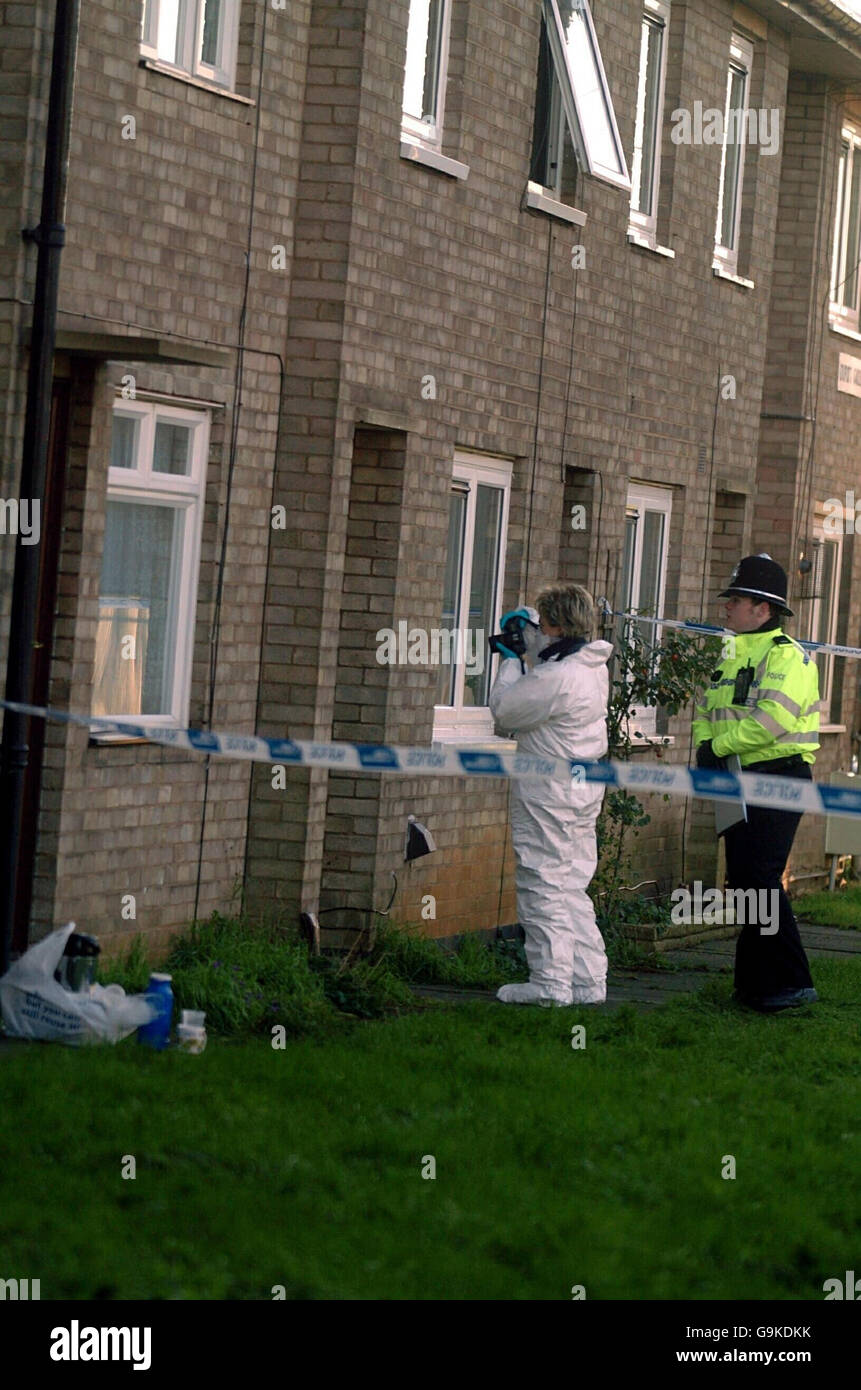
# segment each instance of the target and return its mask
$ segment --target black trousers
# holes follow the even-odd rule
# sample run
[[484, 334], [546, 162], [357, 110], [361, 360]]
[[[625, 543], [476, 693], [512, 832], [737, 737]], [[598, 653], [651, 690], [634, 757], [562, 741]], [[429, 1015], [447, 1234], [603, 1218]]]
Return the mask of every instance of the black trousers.
[[[725, 833], [727, 876], [731, 889], [777, 890], [779, 907], [779, 928], [775, 935], [763, 935], [758, 924], [744, 925], [737, 941], [735, 964], [735, 991], [743, 999], [756, 999], [812, 986], [810, 970], [795, 918], [781, 881], [802, 814], [747, 805], [747, 820], [730, 827]], [[799, 757], [751, 765], [742, 771], [766, 771], [778, 776], [795, 776], [812, 781], [811, 767]]]

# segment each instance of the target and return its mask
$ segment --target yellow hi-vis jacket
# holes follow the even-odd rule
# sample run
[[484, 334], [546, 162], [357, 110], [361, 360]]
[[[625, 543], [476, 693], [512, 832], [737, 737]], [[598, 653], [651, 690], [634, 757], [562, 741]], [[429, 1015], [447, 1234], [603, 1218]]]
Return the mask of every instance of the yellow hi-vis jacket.
[[799, 755], [812, 765], [819, 745], [819, 695], [818, 670], [815, 660], [778, 627], [764, 632], [741, 633], [734, 636], [734, 656], [723, 659], [697, 709], [692, 729], [696, 746], [709, 739], [717, 757], [739, 756], [741, 766]]

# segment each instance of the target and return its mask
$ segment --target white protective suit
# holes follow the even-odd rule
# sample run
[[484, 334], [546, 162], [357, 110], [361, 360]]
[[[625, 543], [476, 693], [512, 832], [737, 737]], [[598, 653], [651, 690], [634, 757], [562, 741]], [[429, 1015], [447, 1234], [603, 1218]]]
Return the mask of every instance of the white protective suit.
[[[587, 888], [597, 867], [596, 823], [604, 793], [603, 785], [536, 777], [511, 780], [511, 827], [515, 852], [518, 919], [525, 932], [525, 950], [530, 970], [530, 985], [506, 985], [497, 995], [505, 1002], [535, 1002], [544, 998], [560, 1004], [603, 1002], [606, 996], [607, 957]], [[609, 690], [607, 663], [613, 649], [610, 643], [598, 639], [559, 660], [552, 657], [523, 674], [518, 659], [503, 660], [488, 699], [499, 732], [515, 735], [519, 752], [572, 759], [597, 759], [607, 752], [606, 716]]]

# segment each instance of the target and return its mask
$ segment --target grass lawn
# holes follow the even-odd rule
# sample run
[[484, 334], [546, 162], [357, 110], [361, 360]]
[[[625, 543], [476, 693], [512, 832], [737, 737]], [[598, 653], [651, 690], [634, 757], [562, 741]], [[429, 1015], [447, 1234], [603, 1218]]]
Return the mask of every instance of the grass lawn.
[[[742, 1012], [730, 1003], [728, 978], [652, 1013], [552, 1010], [475, 1003], [368, 1022], [341, 1018], [333, 1036], [292, 1039], [277, 1051], [261, 1036], [240, 1040], [212, 1036], [203, 1056], [149, 1052], [130, 1039], [116, 1048], [83, 1050], [20, 1043], [0, 1056], [0, 1099], [5, 1119], [0, 1138], [0, 1243], [4, 1276], [40, 1278], [42, 1299], [269, 1299], [276, 1284], [292, 1299], [570, 1299], [572, 1285], [583, 1284], [588, 1299], [823, 1299], [822, 1282], [859, 1266], [859, 1063], [861, 962], [816, 960], [815, 978], [823, 1003], [776, 1019]], [[586, 1048], [571, 1049], [571, 1028], [586, 1025]], [[121, 1178], [122, 1156], [135, 1155], [136, 1179]], [[726, 1154], [736, 1159], [735, 1180], [720, 1177]], [[436, 1158], [435, 1180], [420, 1176], [426, 1155]]]
[[820, 891], [804, 895], [793, 902], [793, 909], [797, 918], [815, 925], [831, 926], [852, 929], [861, 929], [861, 886], [849, 886], [836, 892]]

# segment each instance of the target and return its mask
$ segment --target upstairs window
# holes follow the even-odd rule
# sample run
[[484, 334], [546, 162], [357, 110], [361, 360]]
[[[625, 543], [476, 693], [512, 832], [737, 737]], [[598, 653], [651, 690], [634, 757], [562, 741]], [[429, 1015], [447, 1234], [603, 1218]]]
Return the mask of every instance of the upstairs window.
[[832, 320], [857, 330], [859, 325], [859, 258], [861, 251], [861, 129], [847, 124], [842, 130], [841, 147], [838, 169], [837, 206], [832, 259], [830, 310]]
[[715, 237], [715, 264], [733, 274], [737, 271], [744, 165], [745, 140], [747, 131], [750, 78], [753, 60], [753, 49], [751, 44], [738, 36], [732, 36], [725, 102], [719, 190]]
[[642, 17], [640, 59], [631, 181], [631, 202], [630, 219], [631, 229], [644, 234], [652, 241], [656, 236], [657, 208], [660, 171], [661, 134], [666, 66], [667, 33], [669, 22], [670, 8], [666, 0], [648, 0]]
[[542, 0], [541, 50], [539, 56], [539, 83], [532, 165], [532, 178], [551, 190], [558, 189], [563, 172], [563, 122], [580, 168], [586, 173], [629, 190], [631, 185], [588, 0]]
[[144, 0], [142, 27], [142, 51], [145, 56], [173, 67], [182, 72], [228, 88], [233, 86], [235, 74], [240, 0]]
[[402, 133], [406, 138], [440, 147], [442, 138], [451, 6], [450, 0], [410, 0], [402, 110]]

